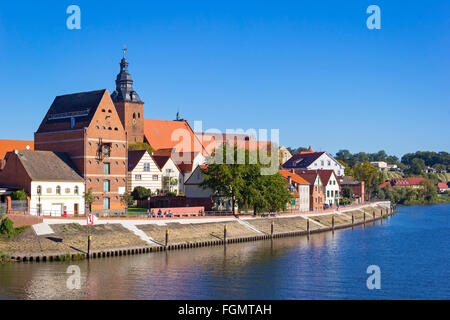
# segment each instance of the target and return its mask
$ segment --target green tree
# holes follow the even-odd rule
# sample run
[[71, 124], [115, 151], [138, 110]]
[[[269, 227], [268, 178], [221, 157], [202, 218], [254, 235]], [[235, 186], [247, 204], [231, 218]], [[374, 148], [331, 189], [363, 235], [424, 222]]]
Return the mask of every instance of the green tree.
[[351, 199], [353, 194], [353, 191], [351, 187], [349, 186], [344, 186], [346, 187], [342, 188], [342, 195], [344, 198], [348, 198]]
[[27, 200], [27, 193], [23, 190], [18, 190], [11, 193], [11, 200]]
[[425, 200], [429, 203], [433, 203], [436, 201], [437, 195], [437, 189], [432, 183], [429, 179], [425, 178], [424, 179], [421, 183], [421, 184], [423, 187], [423, 195]]
[[134, 200], [142, 200], [147, 198], [151, 196], [152, 194], [151, 190], [141, 186], [136, 186], [138, 187], [135, 187], [131, 194]]
[[135, 150], [147, 150], [149, 154], [151, 154], [155, 151], [148, 143], [142, 142], [138, 142], [134, 144], [131, 144], [128, 146], [128, 150], [132, 151]]
[[134, 199], [132, 195], [129, 192], [125, 192], [121, 197], [120, 199], [122, 204], [128, 207], [128, 206], [133, 205], [134, 201]]
[[[222, 150], [223, 154], [222, 164], [214, 162], [210, 159], [208, 169], [203, 174], [204, 181], [200, 184], [204, 188], [210, 188], [218, 195], [231, 198], [232, 204], [232, 208], [238, 208], [238, 212], [241, 207], [252, 207], [255, 213], [265, 210], [276, 211], [283, 209], [291, 197], [286, 187], [286, 183], [279, 173], [271, 175], [261, 175], [261, 169], [265, 167], [258, 162], [258, 151], [254, 152], [250, 152], [247, 150], [237, 149], [237, 147], [228, 147], [224, 146]], [[239, 153], [244, 157], [238, 161]]]
[[419, 158], [413, 158], [411, 162], [408, 169], [407, 173], [415, 175], [419, 175], [423, 173], [426, 169], [426, 165], [424, 160]]
[[89, 188], [87, 192], [85, 192], [83, 196], [84, 196], [85, 202], [85, 207], [90, 211], [91, 211], [91, 207], [93, 202], [94, 202], [94, 197], [92, 192], [92, 188]]

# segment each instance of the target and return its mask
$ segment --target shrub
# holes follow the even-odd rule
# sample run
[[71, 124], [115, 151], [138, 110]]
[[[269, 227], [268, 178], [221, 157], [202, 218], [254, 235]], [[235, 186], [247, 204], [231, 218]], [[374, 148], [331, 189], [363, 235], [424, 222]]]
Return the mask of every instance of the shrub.
[[9, 235], [14, 233], [14, 226], [13, 221], [8, 218], [4, 218], [0, 223], [0, 234], [3, 235]]
[[11, 200], [27, 200], [27, 195], [25, 191], [23, 190], [18, 190], [11, 193]]

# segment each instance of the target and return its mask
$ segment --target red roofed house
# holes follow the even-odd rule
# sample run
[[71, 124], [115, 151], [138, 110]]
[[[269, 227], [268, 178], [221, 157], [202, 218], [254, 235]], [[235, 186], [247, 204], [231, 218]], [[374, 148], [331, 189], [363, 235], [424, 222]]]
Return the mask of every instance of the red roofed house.
[[441, 182], [437, 183], [437, 188], [439, 193], [444, 193], [449, 190], [450, 190], [449, 183], [450, 185], [450, 182]]
[[[408, 178], [394, 178], [388, 181], [389, 184], [393, 187], [404, 187], [419, 188], [423, 188], [422, 184], [421, 184], [424, 179], [423, 177], [412, 177]], [[379, 187], [381, 188], [386, 186], [387, 185], [383, 184]]]
[[310, 183], [300, 176], [299, 175], [288, 170], [279, 170], [279, 172], [286, 181], [290, 192], [294, 197], [287, 207], [288, 210], [293, 210], [302, 212], [310, 210]]
[[339, 202], [340, 192], [340, 187], [339, 180], [334, 170], [329, 169], [329, 170], [324, 169], [322, 170], [295, 170], [296, 173], [318, 173], [323, 184], [324, 188], [324, 202], [330, 206], [330, 207], [334, 207], [338, 206]]

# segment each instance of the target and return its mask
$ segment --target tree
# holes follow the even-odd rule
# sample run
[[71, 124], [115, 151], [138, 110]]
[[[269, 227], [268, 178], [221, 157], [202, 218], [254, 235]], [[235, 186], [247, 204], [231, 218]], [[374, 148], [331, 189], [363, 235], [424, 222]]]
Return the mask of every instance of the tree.
[[91, 211], [91, 207], [93, 202], [94, 202], [94, 197], [92, 192], [92, 188], [89, 188], [87, 192], [84, 193], [85, 205], [86, 208], [90, 211]]
[[27, 193], [23, 190], [18, 190], [11, 193], [11, 200], [19, 200], [24, 201], [22, 200], [27, 200]]
[[419, 158], [413, 158], [410, 164], [409, 170], [408, 168], [407, 173], [412, 174], [419, 175], [423, 173], [426, 169], [426, 165], [424, 160]]
[[138, 187], [135, 187], [131, 194], [134, 200], [143, 200], [151, 196], [152, 194], [151, 190], [141, 186], [136, 186]]
[[121, 197], [120, 199], [121, 203], [127, 207], [134, 204], [134, 199], [132, 195], [128, 192], [125, 192]]
[[[285, 181], [278, 172], [272, 175], [262, 175], [261, 170], [264, 166], [259, 163], [258, 151], [252, 152], [245, 150], [238, 150], [237, 147], [231, 148], [224, 146], [223, 151], [223, 159], [222, 163], [218, 163], [210, 161], [207, 170], [203, 172], [204, 181], [200, 184], [204, 188], [210, 188], [218, 195], [231, 198], [232, 208], [241, 208], [245, 206], [253, 208], [255, 213], [265, 210], [276, 211], [283, 209], [291, 197], [287, 188]], [[245, 155], [244, 160], [239, 164], [237, 160], [239, 151]]]
[[130, 144], [128, 147], [128, 150], [132, 151], [135, 150], [144, 150], [148, 151], [149, 154], [151, 154], [155, 151], [148, 143], [142, 142], [138, 142], [134, 144]]
[[342, 190], [342, 196], [345, 198], [350, 198], [348, 199], [352, 198], [353, 194], [353, 191], [351, 187], [349, 186], [345, 186]]
[[433, 185], [429, 179], [425, 178], [424, 179], [421, 183], [421, 184], [423, 187], [423, 193], [424, 197], [427, 202], [431, 203], [435, 202], [435, 201], [437, 197], [437, 188]]

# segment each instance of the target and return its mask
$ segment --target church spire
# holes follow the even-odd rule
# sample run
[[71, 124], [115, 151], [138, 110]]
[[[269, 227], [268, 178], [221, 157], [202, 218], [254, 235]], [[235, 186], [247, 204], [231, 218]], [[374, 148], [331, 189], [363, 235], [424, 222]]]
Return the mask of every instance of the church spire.
[[133, 81], [131, 76], [128, 71], [128, 62], [125, 57], [125, 53], [127, 49], [124, 46], [123, 53], [123, 57], [120, 63], [120, 71], [116, 79], [116, 87], [115, 91], [111, 95], [111, 97], [114, 102], [122, 101], [131, 102], [142, 103], [139, 96], [133, 88]]

